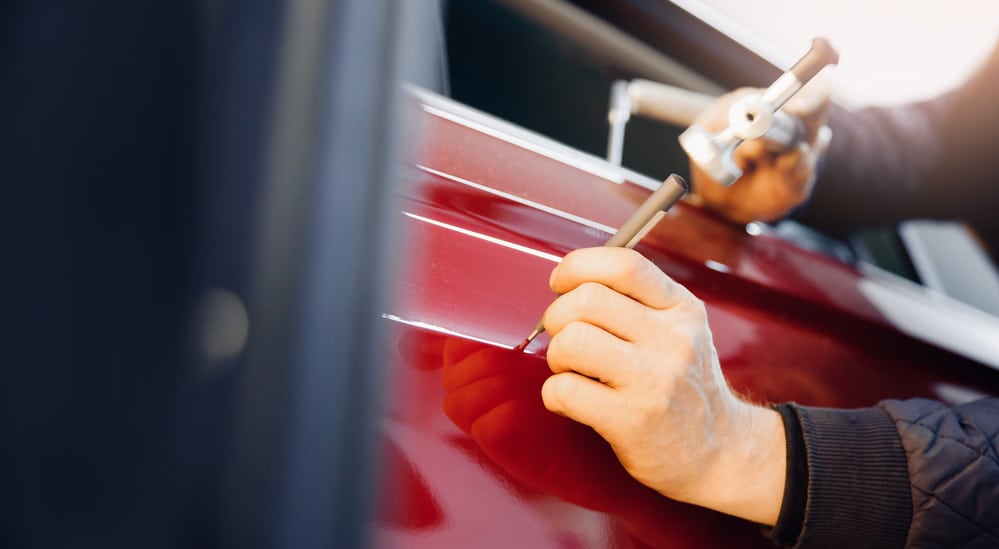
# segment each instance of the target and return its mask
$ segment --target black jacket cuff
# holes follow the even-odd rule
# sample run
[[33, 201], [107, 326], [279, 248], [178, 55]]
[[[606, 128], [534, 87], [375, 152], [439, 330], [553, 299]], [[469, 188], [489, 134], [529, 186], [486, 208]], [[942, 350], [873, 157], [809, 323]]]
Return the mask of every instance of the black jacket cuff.
[[796, 544], [801, 531], [807, 499], [808, 479], [807, 454], [797, 413], [791, 403], [772, 406], [781, 416], [785, 432], [786, 446], [786, 468], [785, 485], [780, 513], [777, 522], [773, 528], [764, 530], [764, 534], [779, 545], [789, 547]]
[[870, 548], [902, 547], [906, 540], [912, 513], [912, 500], [906, 456], [893, 421], [881, 408], [842, 410], [791, 405], [797, 414], [807, 457], [808, 474], [807, 501], [796, 547], [805, 548], [831, 547]]

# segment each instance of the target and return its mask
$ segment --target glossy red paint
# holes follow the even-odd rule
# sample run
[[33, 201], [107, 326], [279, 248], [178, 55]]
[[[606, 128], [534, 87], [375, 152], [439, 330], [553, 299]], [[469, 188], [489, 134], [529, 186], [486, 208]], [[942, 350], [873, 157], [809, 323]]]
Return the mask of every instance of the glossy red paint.
[[[755, 525], [660, 497], [628, 477], [607, 446], [593, 431], [544, 410], [539, 388], [549, 373], [544, 359], [545, 335], [522, 354], [509, 349], [525, 337], [553, 298], [546, 281], [557, 259], [574, 248], [600, 245], [648, 193], [640, 177], [554, 145], [535, 146], [527, 136], [437, 99], [415, 96], [410, 105], [422, 124], [401, 194], [401, 224], [407, 238], [395, 305], [385, 316], [397, 329], [385, 398], [383, 487], [375, 538], [379, 547], [770, 547]], [[883, 398], [922, 396], [948, 400], [998, 391], [999, 374], [993, 369], [901, 334], [860, 289], [863, 276], [851, 267], [767, 235], [752, 236], [687, 204], [679, 204], [637, 248], [705, 301], [723, 368], [735, 389], [760, 401], [795, 401], [812, 405], [847, 407], [870, 405]]]

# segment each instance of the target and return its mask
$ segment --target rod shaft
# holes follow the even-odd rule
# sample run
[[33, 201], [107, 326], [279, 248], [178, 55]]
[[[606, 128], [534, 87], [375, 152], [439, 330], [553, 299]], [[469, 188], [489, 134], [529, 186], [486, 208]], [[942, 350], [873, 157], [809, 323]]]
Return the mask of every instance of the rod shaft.
[[[605, 243], [603, 247], [620, 247], [633, 248], [658, 222], [662, 217], [689, 189], [687, 182], [681, 177], [675, 174], [671, 174], [656, 191], [654, 191]], [[538, 322], [530, 335], [514, 349], [522, 352], [538, 335], [545, 331], [542, 317]]]

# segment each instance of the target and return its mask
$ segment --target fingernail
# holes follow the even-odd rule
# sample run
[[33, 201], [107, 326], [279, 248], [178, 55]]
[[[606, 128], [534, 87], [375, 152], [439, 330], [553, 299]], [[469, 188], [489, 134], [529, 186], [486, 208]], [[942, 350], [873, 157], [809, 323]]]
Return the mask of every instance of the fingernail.
[[554, 286], [559, 266], [557, 264], [556, 266], [551, 272], [549, 280], [549, 286], [554, 289]]

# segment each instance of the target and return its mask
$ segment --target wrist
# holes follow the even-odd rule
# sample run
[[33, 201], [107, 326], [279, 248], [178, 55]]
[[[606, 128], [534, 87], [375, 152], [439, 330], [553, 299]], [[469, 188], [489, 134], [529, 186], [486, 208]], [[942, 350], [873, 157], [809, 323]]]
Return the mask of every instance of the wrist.
[[710, 473], [700, 505], [757, 523], [772, 526], [776, 523], [780, 513], [786, 477], [786, 439], [782, 420], [778, 412], [772, 409], [740, 402], [734, 415], [727, 441], [723, 445]]

